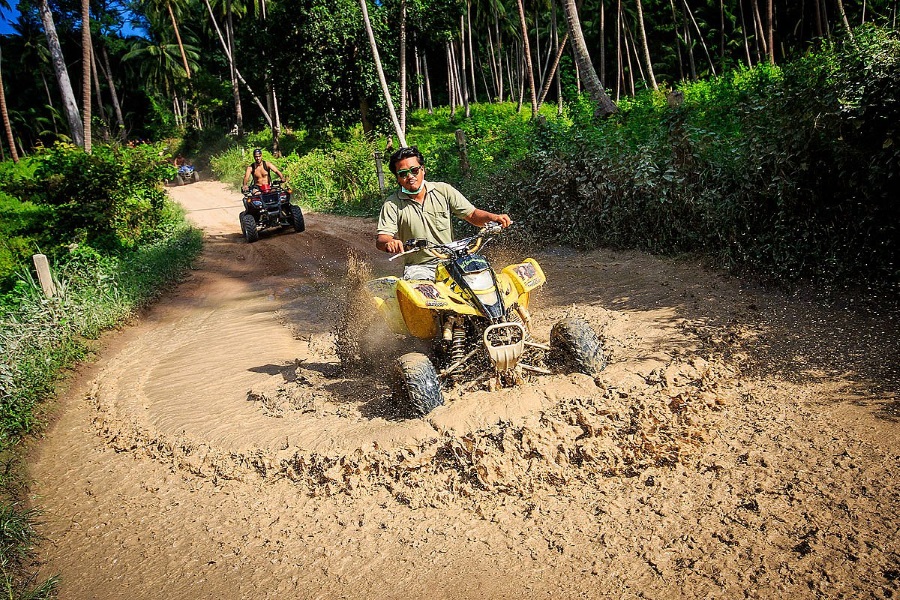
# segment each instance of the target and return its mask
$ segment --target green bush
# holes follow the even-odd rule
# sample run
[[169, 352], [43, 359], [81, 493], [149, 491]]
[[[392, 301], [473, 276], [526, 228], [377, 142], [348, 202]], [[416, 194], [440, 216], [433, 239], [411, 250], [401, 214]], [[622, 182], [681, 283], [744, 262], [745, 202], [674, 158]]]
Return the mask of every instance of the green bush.
[[668, 253], [703, 252], [727, 267], [750, 270], [783, 281], [809, 277], [820, 281], [893, 287], [899, 286], [900, 208], [894, 199], [900, 174], [898, 127], [900, 120], [900, 45], [895, 34], [866, 26], [856, 32], [855, 41], [827, 47], [781, 69], [767, 65], [680, 87], [682, 101], [663, 92], [647, 92], [620, 104], [620, 112], [601, 122], [594, 121], [588, 102], [569, 105], [569, 127], [563, 119], [534, 128], [529, 135], [529, 153], [493, 180], [511, 212], [550, 239], [585, 247], [608, 245]]

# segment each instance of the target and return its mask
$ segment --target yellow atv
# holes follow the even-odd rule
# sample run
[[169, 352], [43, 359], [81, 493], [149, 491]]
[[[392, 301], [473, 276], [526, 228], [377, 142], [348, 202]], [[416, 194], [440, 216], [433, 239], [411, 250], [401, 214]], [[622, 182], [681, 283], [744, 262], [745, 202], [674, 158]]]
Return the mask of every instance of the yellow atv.
[[567, 318], [553, 326], [549, 345], [533, 341], [531, 334], [531, 316], [528, 309], [532, 292], [544, 284], [546, 279], [540, 265], [532, 258], [507, 266], [497, 274], [479, 250], [502, 230], [498, 223], [490, 223], [475, 235], [443, 245], [434, 244], [422, 239], [408, 240], [404, 246], [404, 252], [393, 257], [421, 250], [438, 260], [435, 280], [405, 280], [394, 277], [384, 277], [367, 282], [366, 287], [376, 308], [394, 333], [432, 341], [430, 355], [418, 352], [406, 353], [395, 362], [395, 393], [402, 412], [421, 417], [443, 403], [442, 384], [469, 375], [490, 374], [493, 385], [521, 382], [521, 370], [547, 374], [552, 372], [538, 363], [563, 366], [591, 375], [598, 373], [606, 365], [602, 347], [596, 334], [584, 320]]

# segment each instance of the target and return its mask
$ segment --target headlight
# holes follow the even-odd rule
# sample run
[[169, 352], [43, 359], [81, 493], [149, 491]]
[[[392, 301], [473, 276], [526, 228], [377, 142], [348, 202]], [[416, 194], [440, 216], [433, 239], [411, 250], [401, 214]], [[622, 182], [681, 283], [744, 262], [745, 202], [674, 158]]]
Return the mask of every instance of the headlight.
[[489, 306], [496, 304], [498, 300], [497, 292], [490, 270], [484, 270], [464, 275], [464, 279], [474, 293], [478, 296], [482, 303]]

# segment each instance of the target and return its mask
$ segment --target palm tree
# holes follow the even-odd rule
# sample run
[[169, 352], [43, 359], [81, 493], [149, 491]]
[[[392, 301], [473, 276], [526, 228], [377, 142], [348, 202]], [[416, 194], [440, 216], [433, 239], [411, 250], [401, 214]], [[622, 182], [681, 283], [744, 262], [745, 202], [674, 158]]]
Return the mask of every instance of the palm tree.
[[399, 123], [397, 116], [391, 97], [378, 51], [377, 45], [369, 17], [367, 7], [366, 0], [360, 0], [360, 4], [365, 27], [369, 40], [376, 68], [381, 86], [398, 139], [401, 148], [407, 146], [405, 134]]
[[187, 79], [191, 79], [191, 71], [188, 59], [188, 54], [182, 40], [176, 14], [181, 15], [183, 8], [183, 4], [182, 0], [143, 0], [143, 4], [149, 17], [153, 16], [160, 18], [164, 12], [167, 14], [171, 23], [180, 53], [185, 74]]
[[658, 87], [654, 73], [650, 56], [649, 49], [645, 27], [642, 3], [641, 0], [636, 0], [637, 16], [638, 18], [639, 36], [643, 51], [643, 55], [652, 87], [655, 91]]
[[51, 59], [63, 99], [63, 104], [73, 142], [77, 145], [84, 147], [84, 133], [83, 126], [74, 95], [51, 12], [47, 0], [38, 0], [41, 17], [51, 56]]
[[84, 138], [83, 145], [85, 152], [90, 154], [92, 149], [91, 118], [91, 66], [92, 62], [91, 57], [92, 54], [90, 30], [90, 4], [89, 0], [81, 0], [82, 16], [82, 100], [83, 114], [82, 112]]
[[590, 97], [596, 104], [596, 116], [605, 116], [617, 112], [617, 108], [603, 88], [591, 61], [584, 38], [579, 18], [575, 4], [575, 0], [564, 0], [563, 4], [565, 9], [569, 32], [572, 39], [574, 52], [579, 72], [584, 80], [587, 91]]
[[192, 61], [196, 61], [199, 57], [199, 51], [192, 46], [167, 43], [163, 41], [154, 43], [139, 37], [133, 44], [129, 52], [123, 57], [123, 61], [135, 61], [138, 65], [138, 69], [142, 78], [152, 90], [167, 98], [175, 98], [175, 85], [178, 80], [187, 77], [180, 63], [181, 52]]
[[[5, 92], [2, 77], [2, 67], [0, 67], [0, 113], [10, 149], [13, 162], [18, 162], [19, 158], [16, 151], [14, 138], [5, 99]], [[2, 53], [0, 53], [0, 64], [2, 64]]]
[[524, 9], [523, 0], [517, 0], [517, 5], [519, 13], [523, 42], [524, 67], [526, 71], [526, 78], [529, 85], [531, 96], [532, 118], [536, 116], [538, 108], [537, 104], [537, 100], [529, 39]]

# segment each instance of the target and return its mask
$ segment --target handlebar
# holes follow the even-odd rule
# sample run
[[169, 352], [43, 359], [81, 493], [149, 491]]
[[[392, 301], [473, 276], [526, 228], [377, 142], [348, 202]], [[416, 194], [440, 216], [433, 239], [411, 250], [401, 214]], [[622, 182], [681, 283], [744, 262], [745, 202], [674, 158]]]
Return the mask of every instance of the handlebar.
[[[280, 191], [292, 192], [287, 182], [279, 179], [273, 179], [268, 193]], [[252, 196], [257, 195], [262, 193], [258, 185], [254, 183], [241, 190], [245, 198]]]
[[498, 235], [502, 230], [502, 226], [496, 222], [489, 222], [475, 235], [445, 244], [435, 244], [423, 238], [414, 238], [404, 242], [404, 251], [393, 255], [388, 259], [391, 261], [408, 254], [419, 251], [424, 251], [431, 256], [444, 261], [463, 254], [472, 254], [478, 251], [489, 240], [488, 236]]

